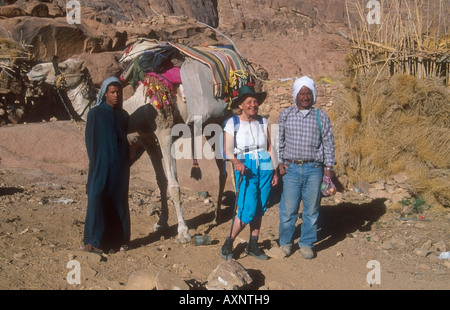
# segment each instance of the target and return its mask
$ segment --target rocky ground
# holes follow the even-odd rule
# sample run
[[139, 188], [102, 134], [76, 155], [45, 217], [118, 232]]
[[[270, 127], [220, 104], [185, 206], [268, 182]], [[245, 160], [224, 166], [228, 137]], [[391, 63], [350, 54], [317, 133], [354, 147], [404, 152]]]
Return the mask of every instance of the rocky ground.
[[[129, 251], [99, 255], [78, 251], [82, 238], [86, 208], [85, 184], [87, 168], [83, 132], [84, 125], [65, 121], [4, 126], [0, 128], [0, 275], [0, 288], [4, 290], [126, 290], [133, 275], [147, 271], [164, 272], [184, 284], [189, 290], [205, 290], [208, 285], [208, 277], [223, 261], [218, 252], [229, 231], [234, 198], [232, 183], [228, 180], [222, 213], [224, 221], [212, 226], [216, 201], [217, 172], [214, 163], [204, 159], [199, 162], [203, 170], [203, 179], [198, 181], [189, 178], [191, 161], [179, 161], [178, 165], [184, 213], [192, 235], [209, 235], [212, 241], [210, 245], [176, 244], [176, 221], [173, 208], [170, 215], [169, 230], [154, 233], [151, 228], [156, 221], [160, 198], [150, 160], [144, 155], [132, 168], [129, 200], [132, 226], [132, 247]], [[440, 253], [448, 251], [450, 246], [450, 217], [448, 210], [430, 209], [417, 213], [406, 214], [403, 208], [386, 207], [386, 199], [371, 199], [354, 191], [341, 192], [339, 203], [333, 198], [323, 199], [319, 237], [316, 247], [317, 257], [309, 261], [303, 260], [297, 250], [287, 258], [274, 257], [266, 261], [259, 261], [246, 255], [244, 251], [248, 230], [244, 230], [235, 246], [235, 258], [252, 279], [240, 289], [268, 290], [450, 290], [450, 261], [439, 259]], [[276, 253], [279, 191], [275, 191], [263, 223], [260, 243], [268, 253]], [[72, 283], [70, 273], [73, 269], [72, 261], [80, 263], [81, 276], [79, 284]], [[380, 279], [378, 284], [369, 285], [368, 280]], [[202, 192], [208, 192], [211, 196], [205, 198]], [[379, 269], [379, 278], [375, 276]]]

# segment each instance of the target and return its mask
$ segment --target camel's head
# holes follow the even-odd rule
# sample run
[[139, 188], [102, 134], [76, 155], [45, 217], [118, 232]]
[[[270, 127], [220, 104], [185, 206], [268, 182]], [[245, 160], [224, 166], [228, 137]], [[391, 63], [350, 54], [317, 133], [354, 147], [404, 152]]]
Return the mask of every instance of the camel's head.
[[36, 83], [43, 82], [55, 86], [61, 86], [57, 84], [60, 83], [62, 76], [66, 87], [71, 88], [76, 86], [81, 80], [85, 74], [86, 68], [83, 60], [72, 59], [68, 59], [57, 65], [58, 71], [58, 75], [55, 71], [54, 66], [52, 62], [42, 63], [37, 65], [33, 67], [31, 71], [27, 74], [30, 81]]

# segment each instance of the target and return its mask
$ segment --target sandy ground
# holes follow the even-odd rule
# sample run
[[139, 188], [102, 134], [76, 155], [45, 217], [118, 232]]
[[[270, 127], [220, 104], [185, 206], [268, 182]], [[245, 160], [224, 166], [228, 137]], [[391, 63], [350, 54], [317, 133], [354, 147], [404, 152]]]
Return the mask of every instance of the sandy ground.
[[[159, 195], [149, 158], [145, 155], [133, 166], [130, 183], [130, 205], [132, 229], [132, 247], [131, 251], [100, 255], [78, 251], [82, 238], [87, 199], [85, 192], [87, 161], [84, 144], [84, 123], [77, 124], [67, 121], [45, 123], [14, 125], [0, 127], [0, 261], [0, 290], [124, 290], [133, 272], [151, 267], [169, 270], [186, 282], [192, 290], [203, 290], [209, 274], [223, 261], [219, 254], [220, 248], [229, 231], [234, 198], [232, 183], [228, 179], [222, 214], [224, 220], [216, 226], [212, 225], [216, 201], [218, 172], [213, 162], [205, 159], [199, 161], [203, 171], [203, 179], [197, 182], [189, 177], [191, 163], [188, 159], [179, 161], [178, 166], [184, 213], [191, 235], [206, 234], [212, 238], [212, 245], [175, 244], [176, 220], [173, 207], [170, 211], [169, 229], [163, 232], [153, 232], [152, 228], [157, 219]], [[272, 258], [266, 261], [260, 261], [246, 255], [244, 251], [248, 228], [241, 233], [242, 243], [235, 243], [235, 258], [249, 273], [254, 280], [245, 289], [259, 290], [450, 290], [450, 262], [438, 258], [439, 252], [450, 249], [450, 216], [447, 210], [428, 210], [410, 219], [401, 218], [400, 210], [388, 210], [382, 200], [371, 200], [356, 193], [346, 192], [344, 202], [336, 203], [333, 198], [324, 199], [320, 222], [319, 241], [316, 246], [317, 257], [311, 260], [303, 260], [297, 250], [288, 258]], [[278, 237], [278, 212], [279, 192], [275, 192], [271, 199], [270, 207], [264, 217], [260, 242], [266, 251], [276, 245]], [[70, 284], [68, 262], [77, 260], [81, 267], [81, 284]], [[205, 191], [212, 195], [207, 201], [198, 194]], [[368, 278], [380, 282], [369, 286]]]

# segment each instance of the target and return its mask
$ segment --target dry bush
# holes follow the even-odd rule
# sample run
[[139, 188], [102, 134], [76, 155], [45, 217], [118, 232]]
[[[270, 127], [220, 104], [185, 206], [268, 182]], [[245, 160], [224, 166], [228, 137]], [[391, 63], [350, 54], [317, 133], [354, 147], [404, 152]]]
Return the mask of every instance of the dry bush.
[[450, 115], [450, 91], [436, 79], [418, 79], [410, 75], [399, 74], [391, 77], [379, 79], [374, 83], [373, 76], [360, 76], [353, 89], [346, 87], [338, 97], [330, 112], [336, 139], [336, 153], [338, 173], [348, 174], [349, 182], [357, 184], [361, 181], [375, 182], [405, 171], [409, 177], [409, 190], [413, 195], [425, 197], [427, 202], [449, 206], [450, 198]]

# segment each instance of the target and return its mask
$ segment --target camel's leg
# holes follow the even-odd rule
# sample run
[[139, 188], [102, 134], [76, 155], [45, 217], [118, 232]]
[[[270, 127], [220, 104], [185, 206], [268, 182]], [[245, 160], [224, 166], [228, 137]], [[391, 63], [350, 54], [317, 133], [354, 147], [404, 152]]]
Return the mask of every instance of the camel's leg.
[[136, 133], [132, 133], [134, 134], [128, 134], [127, 138], [128, 140], [130, 152], [130, 164], [133, 165], [142, 155], [146, 150], [145, 146], [142, 142], [141, 137]]
[[191, 150], [193, 158], [193, 165], [191, 169], [191, 178], [195, 179], [196, 180], [200, 180], [202, 177], [202, 173], [198, 163], [197, 157], [195, 144], [196, 142], [196, 138], [194, 134], [194, 126], [193, 124], [190, 128], [191, 132]]
[[215, 212], [215, 217], [213, 221], [213, 225], [217, 225], [220, 221], [220, 213], [223, 195], [227, 177], [225, 162], [223, 159], [216, 159], [216, 164], [219, 171], [219, 190], [217, 202], [217, 206]]
[[153, 134], [145, 133], [140, 133], [140, 139], [146, 150], [151, 160], [155, 172], [158, 188], [160, 189], [161, 201], [161, 212], [159, 216], [158, 222], [154, 225], [153, 229], [155, 232], [168, 227], [168, 219], [169, 213], [168, 209], [167, 188], [168, 182], [165, 173], [163, 165], [163, 160], [162, 155], [156, 138]]
[[178, 235], [176, 241], [178, 243], [189, 243], [191, 240], [191, 236], [189, 235], [188, 228], [183, 215], [181, 204], [181, 196], [180, 189], [177, 177], [177, 171], [176, 162], [175, 158], [171, 155], [171, 150], [173, 142], [173, 138], [171, 135], [171, 128], [157, 131], [156, 134], [159, 140], [165, 167], [167, 177], [169, 193], [175, 207], [178, 223]]

